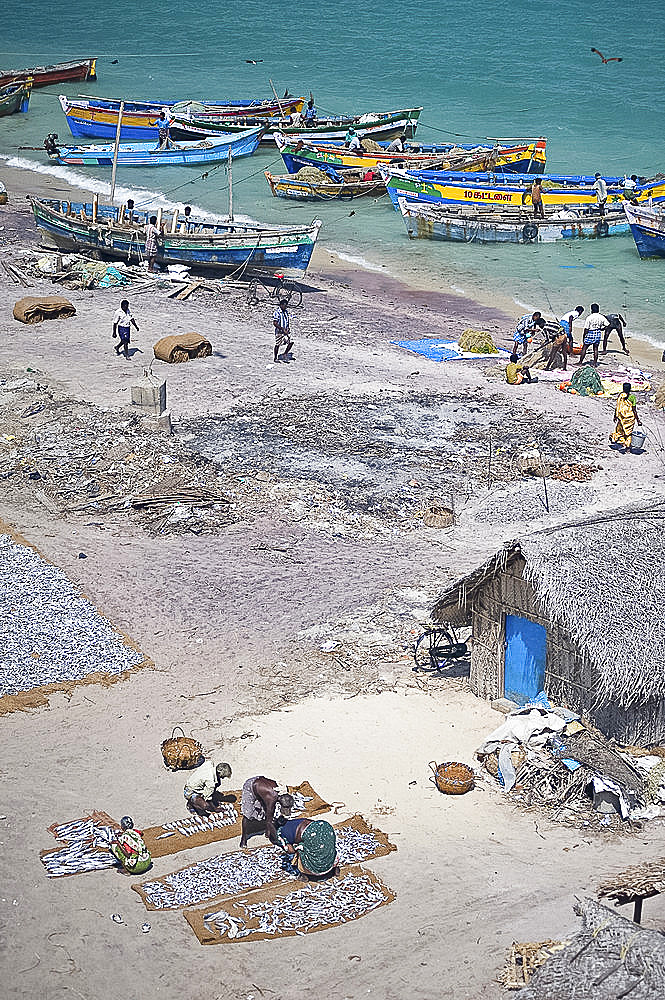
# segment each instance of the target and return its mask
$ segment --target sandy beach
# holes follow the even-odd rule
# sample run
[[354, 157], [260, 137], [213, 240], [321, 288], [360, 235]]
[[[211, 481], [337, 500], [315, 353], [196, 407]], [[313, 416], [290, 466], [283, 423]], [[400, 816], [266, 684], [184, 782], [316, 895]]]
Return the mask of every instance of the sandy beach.
[[[0, 269], [0, 518], [64, 574], [151, 662], [113, 685], [77, 684], [52, 693], [36, 708], [3, 714], [4, 756], [0, 814], [5, 870], [2, 916], [8, 997], [75, 996], [90, 1000], [129, 996], [288, 1000], [321, 994], [333, 1000], [445, 996], [461, 1000], [493, 1000], [504, 994], [496, 980], [511, 942], [566, 938], [575, 929], [574, 899], [593, 892], [602, 874], [663, 853], [663, 819], [616, 835], [555, 824], [542, 811], [517, 809], [487, 777], [465, 796], [441, 796], [430, 781], [429, 761], [466, 760], [503, 717], [469, 691], [468, 677], [416, 675], [410, 650], [441, 589], [513, 538], [593, 512], [664, 496], [665, 417], [648, 402], [665, 375], [658, 351], [632, 339], [630, 360], [612, 349], [603, 365], [647, 369], [653, 389], [639, 395], [638, 407], [651, 437], [643, 455], [620, 455], [607, 448], [614, 403], [560, 393], [557, 380], [509, 387], [497, 359], [436, 363], [391, 343], [430, 336], [454, 340], [468, 327], [489, 331], [501, 348], [510, 346], [515, 315], [474, 301], [350, 266], [325, 248], [325, 237], [303, 282], [303, 306], [293, 311], [294, 359], [273, 365], [272, 304], [250, 305], [241, 287], [222, 295], [200, 292], [179, 303], [158, 288], [133, 296], [131, 288], [64, 291], [77, 310], [71, 318], [26, 327], [12, 318], [13, 303], [24, 295], [59, 294], [48, 278], [33, 278], [25, 290]], [[303, 937], [203, 948], [178, 911], [148, 915], [128, 880], [112, 871], [46, 880], [38, 852], [55, 844], [45, 828], [100, 808], [116, 819], [129, 812], [140, 828], [183, 816], [183, 774], [164, 769], [159, 746], [177, 724], [200, 740], [209, 756], [231, 762], [234, 788], [255, 773], [294, 783], [307, 779], [344, 816], [359, 812], [388, 834], [399, 850], [369, 865], [397, 895], [392, 904], [339, 928]], [[166, 520], [129, 509], [107, 513], [82, 505], [109, 489], [125, 493], [195, 484], [224, 491], [229, 506]], [[67, 196], [66, 183], [2, 167], [10, 203], [0, 208], [0, 249], [11, 251], [40, 243], [24, 194]], [[140, 424], [130, 392], [147, 367], [166, 381], [173, 436]], [[177, 366], [154, 361], [152, 346], [161, 336], [195, 330], [213, 343], [213, 356]], [[545, 502], [542, 481], [517, 474], [515, 456], [537, 446], [554, 469], [573, 464], [589, 472], [582, 482], [550, 478]], [[110, 319], [124, 296], [139, 324], [129, 360], [114, 355]], [[155, 878], [213, 853], [202, 847], [154, 861]], [[455, 508], [456, 524], [444, 529], [425, 527], [422, 514], [437, 503]], [[663, 927], [665, 900], [658, 896], [645, 907], [644, 926]], [[238, 848], [233, 840], [214, 847], [215, 854]]]

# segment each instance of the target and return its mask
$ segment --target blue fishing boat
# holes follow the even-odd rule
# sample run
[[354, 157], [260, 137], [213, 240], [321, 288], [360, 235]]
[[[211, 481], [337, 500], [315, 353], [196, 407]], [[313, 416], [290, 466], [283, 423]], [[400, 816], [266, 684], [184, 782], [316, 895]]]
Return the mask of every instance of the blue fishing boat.
[[31, 82], [18, 82], [8, 84], [0, 87], [0, 116], [6, 116], [17, 113], [24, 113], [28, 111], [31, 92]]
[[[438, 204], [475, 205], [481, 207], [519, 207], [531, 204], [531, 187], [535, 177], [527, 174], [503, 173], [498, 169], [490, 173], [473, 173], [423, 170], [411, 171], [394, 168], [379, 168], [395, 209], [399, 211], [399, 197], [421, 202]], [[566, 205], [576, 207], [596, 205], [595, 176], [588, 175], [542, 174], [542, 203], [545, 208]], [[638, 201], [665, 199], [665, 176], [659, 175], [650, 179], [641, 179], [631, 195]], [[624, 199], [624, 177], [604, 176], [607, 187], [607, 207], [620, 207]]]
[[[280, 100], [275, 99], [249, 98], [238, 100], [168, 100], [164, 101], [154, 100], [141, 101], [123, 100], [123, 111], [129, 114], [139, 114], [158, 115], [160, 111], [170, 108], [173, 115], [180, 115], [185, 117], [210, 115], [214, 117], [243, 117], [254, 116], [262, 118], [292, 114], [301, 111], [304, 106], [304, 99], [288, 95]], [[88, 95], [80, 95], [77, 99], [68, 103], [72, 106], [82, 105], [91, 110], [108, 111], [118, 113], [121, 99], [99, 97]]]
[[635, 205], [627, 200], [624, 204], [624, 211], [640, 257], [644, 259], [665, 257], [665, 214], [664, 205], [653, 206], [649, 204]]
[[525, 210], [424, 203], [401, 197], [397, 201], [409, 238], [485, 245], [501, 243], [523, 244], [548, 243], [566, 239], [600, 239], [628, 233], [628, 222], [621, 208], [609, 211], [602, 215], [592, 207], [585, 209], [562, 209], [548, 213], [544, 218], [535, 218]]
[[247, 274], [274, 274], [276, 270], [306, 271], [321, 227], [321, 220], [298, 226], [264, 226], [257, 224], [197, 219], [191, 215], [186, 221], [179, 221], [179, 211], [167, 212], [153, 208], [138, 212], [121, 207], [100, 205], [97, 201], [86, 203], [30, 198], [36, 224], [47, 232], [58, 247], [70, 251], [95, 253], [101, 257], [139, 263], [145, 258], [146, 227], [151, 216], [156, 216], [161, 233], [158, 243], [157, 262], [165, 264], [183, 264], [208, 271], [236, 271]]
[[[119, 166], [186, 166], [216, 163], [226, 160], [230, 151], [234, 158], [253, 155], [259, 144], [265, 127], [258, 127], [239, 133], [216, 134], [214, 140], [204, 139], [194, 142], [174, 143], [168, 148], [157, 147], [154, 143], [131, 143], [118, 145], [117, 162]], [[82, 146], [52, 146], [47, 148], [50, 159], [59, 163], [83, 166], [111, 166], [114, 159], [114, 143]]]

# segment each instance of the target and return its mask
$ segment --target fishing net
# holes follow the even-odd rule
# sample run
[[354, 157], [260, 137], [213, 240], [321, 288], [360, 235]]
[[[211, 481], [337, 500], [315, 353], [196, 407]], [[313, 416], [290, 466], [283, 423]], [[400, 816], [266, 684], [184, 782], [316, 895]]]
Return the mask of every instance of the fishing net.
[[597, 371], [591, 365], [587, 365], [574, 373], [570, 381], [569, 391], [574, 391], [581, 395], [590, 396], [604, 393], [600, 378]]
[[366, 152], [382, 152], [384, 151], [378, 143], [371, 139], [366, 138], [361, 141], [361, 145], [362, 149]]
[[663, 383], [658, 389], [655, 394], [653, 402], [657, 408], [665, 408], [665, 383]]
[[313, 166], [304, 166], [297, 172], [296, 176], [299, 181], [304, 181], [312, 183], [322, 183], [329, 182], [330, 179], [325, 172]]
[[497, 354], [498, 352], [491, 335], [486, 332], [469, 328], [464, 330], [459, 339], [459, 347], [461, 351], [480, 354]]

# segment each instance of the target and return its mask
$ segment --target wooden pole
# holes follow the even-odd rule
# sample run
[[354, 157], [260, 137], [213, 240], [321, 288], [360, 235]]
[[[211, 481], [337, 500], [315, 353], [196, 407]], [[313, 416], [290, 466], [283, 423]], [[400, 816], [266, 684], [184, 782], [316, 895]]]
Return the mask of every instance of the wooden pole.
[[228, 171], [229, 193], [229, 207], [228, 218], [229, 222], [233, 222], [233, 198], [232, 175], [232, 154], [231, 149], [229, 146], [228, 157]]
[[642, 914], [642, 910], [643, 898], [636, 898], [634, 904], [633, 921], [637, 924], [641, 923]]
[[280, 110], [280, 116], [282, 119], [285, 117], [281, 102], [278, 95], [273, 82], [272, 79], [268, 79], [274, 94]]
[[117, 161], [120, 138], [122, 118], [124, 110], [124, 100], [121, 100], [118, 115], [118, 119], [116, 131], [113, 162], [111, 184], [110, 200], [112, 205], [114, 201]]
[[93, 223], [97, 223], [99, 194], [94, 192], [93, 196], [92, 207], [92, 219]]

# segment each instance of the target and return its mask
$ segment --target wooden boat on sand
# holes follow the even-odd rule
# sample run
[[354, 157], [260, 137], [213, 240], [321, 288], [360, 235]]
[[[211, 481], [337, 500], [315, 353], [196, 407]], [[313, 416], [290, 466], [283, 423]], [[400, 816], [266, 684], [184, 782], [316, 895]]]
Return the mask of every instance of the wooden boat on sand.
[[30, 83], [13, 83], [0, 87], [0, 116], [8, 116], [17, 113], [23, 113], [28, 111], [31, 91], [31, 87]]
[[[518, 208], [531, 203], [531, 188], [534, 178], [530, 175], [495, 172], [486, 174], [476, 173], [424, 171], [406, 171], [391, 167], [380, 169], [395, 209], [399, 211], [398, 198], [404, 197], [412, 201], [439, 204], [468, 205]], [[565, 205], [577, 208], [597, 205], [594, 175], [543, 174], [542, 201], [545, 208]], [[650, 179], [645, 179], [635, 189], [634, 196], [637, 201], [665, 199], [665, 176], [659, 175]], [[620, 207], [624, 199], [624, 177], [604, 176], [608, 191], [607, 208]]]
[[562, 210], [551, 212], [544, 218], [534, 218], [526, 210], [422, 203], [401, 197], [397, 201], [409, 238], [482, 244], [510, 243], [519, 244], [549, 243], [564, 239], [598, 239], [628, 233], [628, 222], [621, 208], [609, 211], [603, 216], [594, 208], [578, 210]]
[[426, 169], [486, 172], [500, 167], [502, 171], [518, 172], [530, 172], [535, 163], [539, 174], [544, 171], [546, 159], [546, 139], [542, 138], [528, 143], [473, 147], [464, 149], [448, 146], [447, 152], [393, 152], [383, 148], [376, 142], [364, 140], [362, 151], [351, 152], [342, 145], [315, 143], [288, 143], [280, 150], [288, 173], [294, 173], [306, 166], [329, 165], [338, 171], [376, 169], [381, 166], [412, 170]]
[[177, 211], [166, 213], [159, 209], [128, 213], [124, 206], [120, 208], [92, 203], [82, 203], [30, 198], [36, 224], [47, 232], [54, 243], [64, 250], [96, 254], [103, 258], [140, 262], [145, 258], [146, 226], [151, 216], [156, 216], [162, 231], [158, 244], [157, 262], [164, 264], [184, 264], [192, 268], [210, 271], [232, 271], [241, 274], [274, 274], [276, 269], [306, 271], [321, 227], [321, 220], [298, 226], [263, 226], [259, 224], [202, 220], [192, 217], [185, 223], [179, 223]]
[[21, 70], [12, 70], [0, 72], [0, 86], [13, 82], [23, 82], [31, 79], [33, 88], [45, 87], [54, 84], [69, 81], [96, 79], [96, 59], [90, 58], [83, 60], [66, 62], [45, 66], [39, 66]]
[[[226, 161], [230, 152], [233, 158], [252, 155], [258, 147], [263, 129], [259, 127], [239, 133], [221, 133], [212, 140], [205, 139], [179, 144], [174, 142], [170, 148], [157, 148], [154, 143], [142, 143], [120, 144], [118, 148], [117, 162], [119, 166], [187, 166]], [[114, 143], [83, 146], [62, 146], [47, 150], [50, 159], [58, 163], [85, 166], [112, 166], [114, 158]]]
[[379, 197], [386, 194], [384, 182], [378, 173], [366, 181], [362, 172], [346, 171], [337, 180], [329, 176], [325, 172], [312, 167], [305, 167], [299, 173], [274, 176], [268, 171], [264, 172], [273, 196], [302, 201], [311, 201], [352, 200], [358, 197], [367, 196]]
[[644, 259], [665, 257], [665, 215], [664, 206], [660, 205], [654, 206], [647, 203], [636, 205], [629, 201], [625, 201], [623, 207], [639, 256]]

